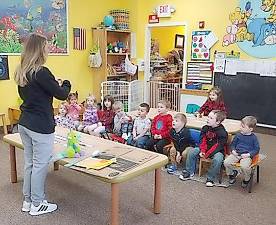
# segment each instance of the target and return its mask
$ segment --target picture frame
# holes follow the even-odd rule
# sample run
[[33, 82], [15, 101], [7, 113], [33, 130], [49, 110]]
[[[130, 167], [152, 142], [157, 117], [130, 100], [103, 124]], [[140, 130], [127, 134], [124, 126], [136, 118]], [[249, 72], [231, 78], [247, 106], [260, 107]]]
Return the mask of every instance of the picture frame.
[[184, 35], [176, 34], [175, 37], [175, 48], [180, 48], [184, 49], [185, 37]]
[[8, 60], [8, 56], [6, 55], [0, 55], [0, 80], [9, 80], [9, 71]]

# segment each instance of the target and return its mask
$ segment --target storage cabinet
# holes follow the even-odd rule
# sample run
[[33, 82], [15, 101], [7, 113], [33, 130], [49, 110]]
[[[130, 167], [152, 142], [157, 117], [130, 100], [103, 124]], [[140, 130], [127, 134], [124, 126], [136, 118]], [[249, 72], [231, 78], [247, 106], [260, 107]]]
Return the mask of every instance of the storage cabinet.
[[137, 74], [133, 75], [126, 74], [124, 67], [124, 62], [127, 54], [130, 59], [130, 56], [131, 32], [124, 30], [115, 30], [101, 29], [93, 28], [92, 33], [93, 43], [99, 43], [100, 50], [102, 59], [102, 64], [100, 68], [94, 68], [93, 71], [95, 74], [96, 79], [99, 84], [104, 81], [110, 81], [114, 80], [125, 81], [131, 81], [137, 79]]

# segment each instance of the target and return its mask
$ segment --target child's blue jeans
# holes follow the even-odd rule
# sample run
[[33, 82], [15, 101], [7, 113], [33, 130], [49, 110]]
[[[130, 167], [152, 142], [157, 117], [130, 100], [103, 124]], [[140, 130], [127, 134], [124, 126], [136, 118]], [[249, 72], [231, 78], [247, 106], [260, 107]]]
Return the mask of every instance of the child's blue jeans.
[[[218, 173], [219, 173], [224, 159], [224, 156], [220, 151], [210, 158], [213, 160], [207, 174], [207, 179], [214, 181], [217, 177]], [[190, 174], [194, 174], [196, 170], [196, 164], [199, 157], [200, 150], [198, 149], [200, 148], [194, 148], [193, 150], [189, 151], [186, 161], [186, 169]]]
[[133, 135], [132, 135], [128, 138], [127, 143], [129, 145], [130, 145], [140, 148], [145, 149], [145, 145], [147, 141], [148, 141], [150, 137], [147, 135], [140, 137], [135, 141], [134, 139], [133, 141]]

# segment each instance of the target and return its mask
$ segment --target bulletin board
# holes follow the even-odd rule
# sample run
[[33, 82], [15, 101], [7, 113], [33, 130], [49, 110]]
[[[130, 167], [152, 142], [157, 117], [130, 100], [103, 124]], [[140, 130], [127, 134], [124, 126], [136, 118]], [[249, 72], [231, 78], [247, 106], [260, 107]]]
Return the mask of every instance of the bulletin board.
[[1, 0], [0, 9], [0, 54], [13, 55], [21, 53], [22, 49], [22, 44], [30, 33], [39, 33], [45, 35], [48, 41], [50, 53], [53, 54], [68, 54], [68, 7], [67, 0], [35, 0], [37, 1], [29, 0]]
[[193, 31], [192, 34], [192, 39], [191, 56], [191, 60], [209, 61], [210, 59], [210, 50], [204, 45], [204, 41], [206, 38], [206, 36], [212, 31]]

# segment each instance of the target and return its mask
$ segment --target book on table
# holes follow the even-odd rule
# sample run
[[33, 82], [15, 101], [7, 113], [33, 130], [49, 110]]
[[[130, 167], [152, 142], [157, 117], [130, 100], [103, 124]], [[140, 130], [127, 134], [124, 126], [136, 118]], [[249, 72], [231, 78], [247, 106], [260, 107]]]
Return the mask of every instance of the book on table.
[[98, 170], [106, 167], [116, 162], [116, 158], [110, 159], [104, 159], [88, 157], [88, 158], [85, 159], [79, 162], [74, 165], [75, 166], [87, 169], [93, 169]]

